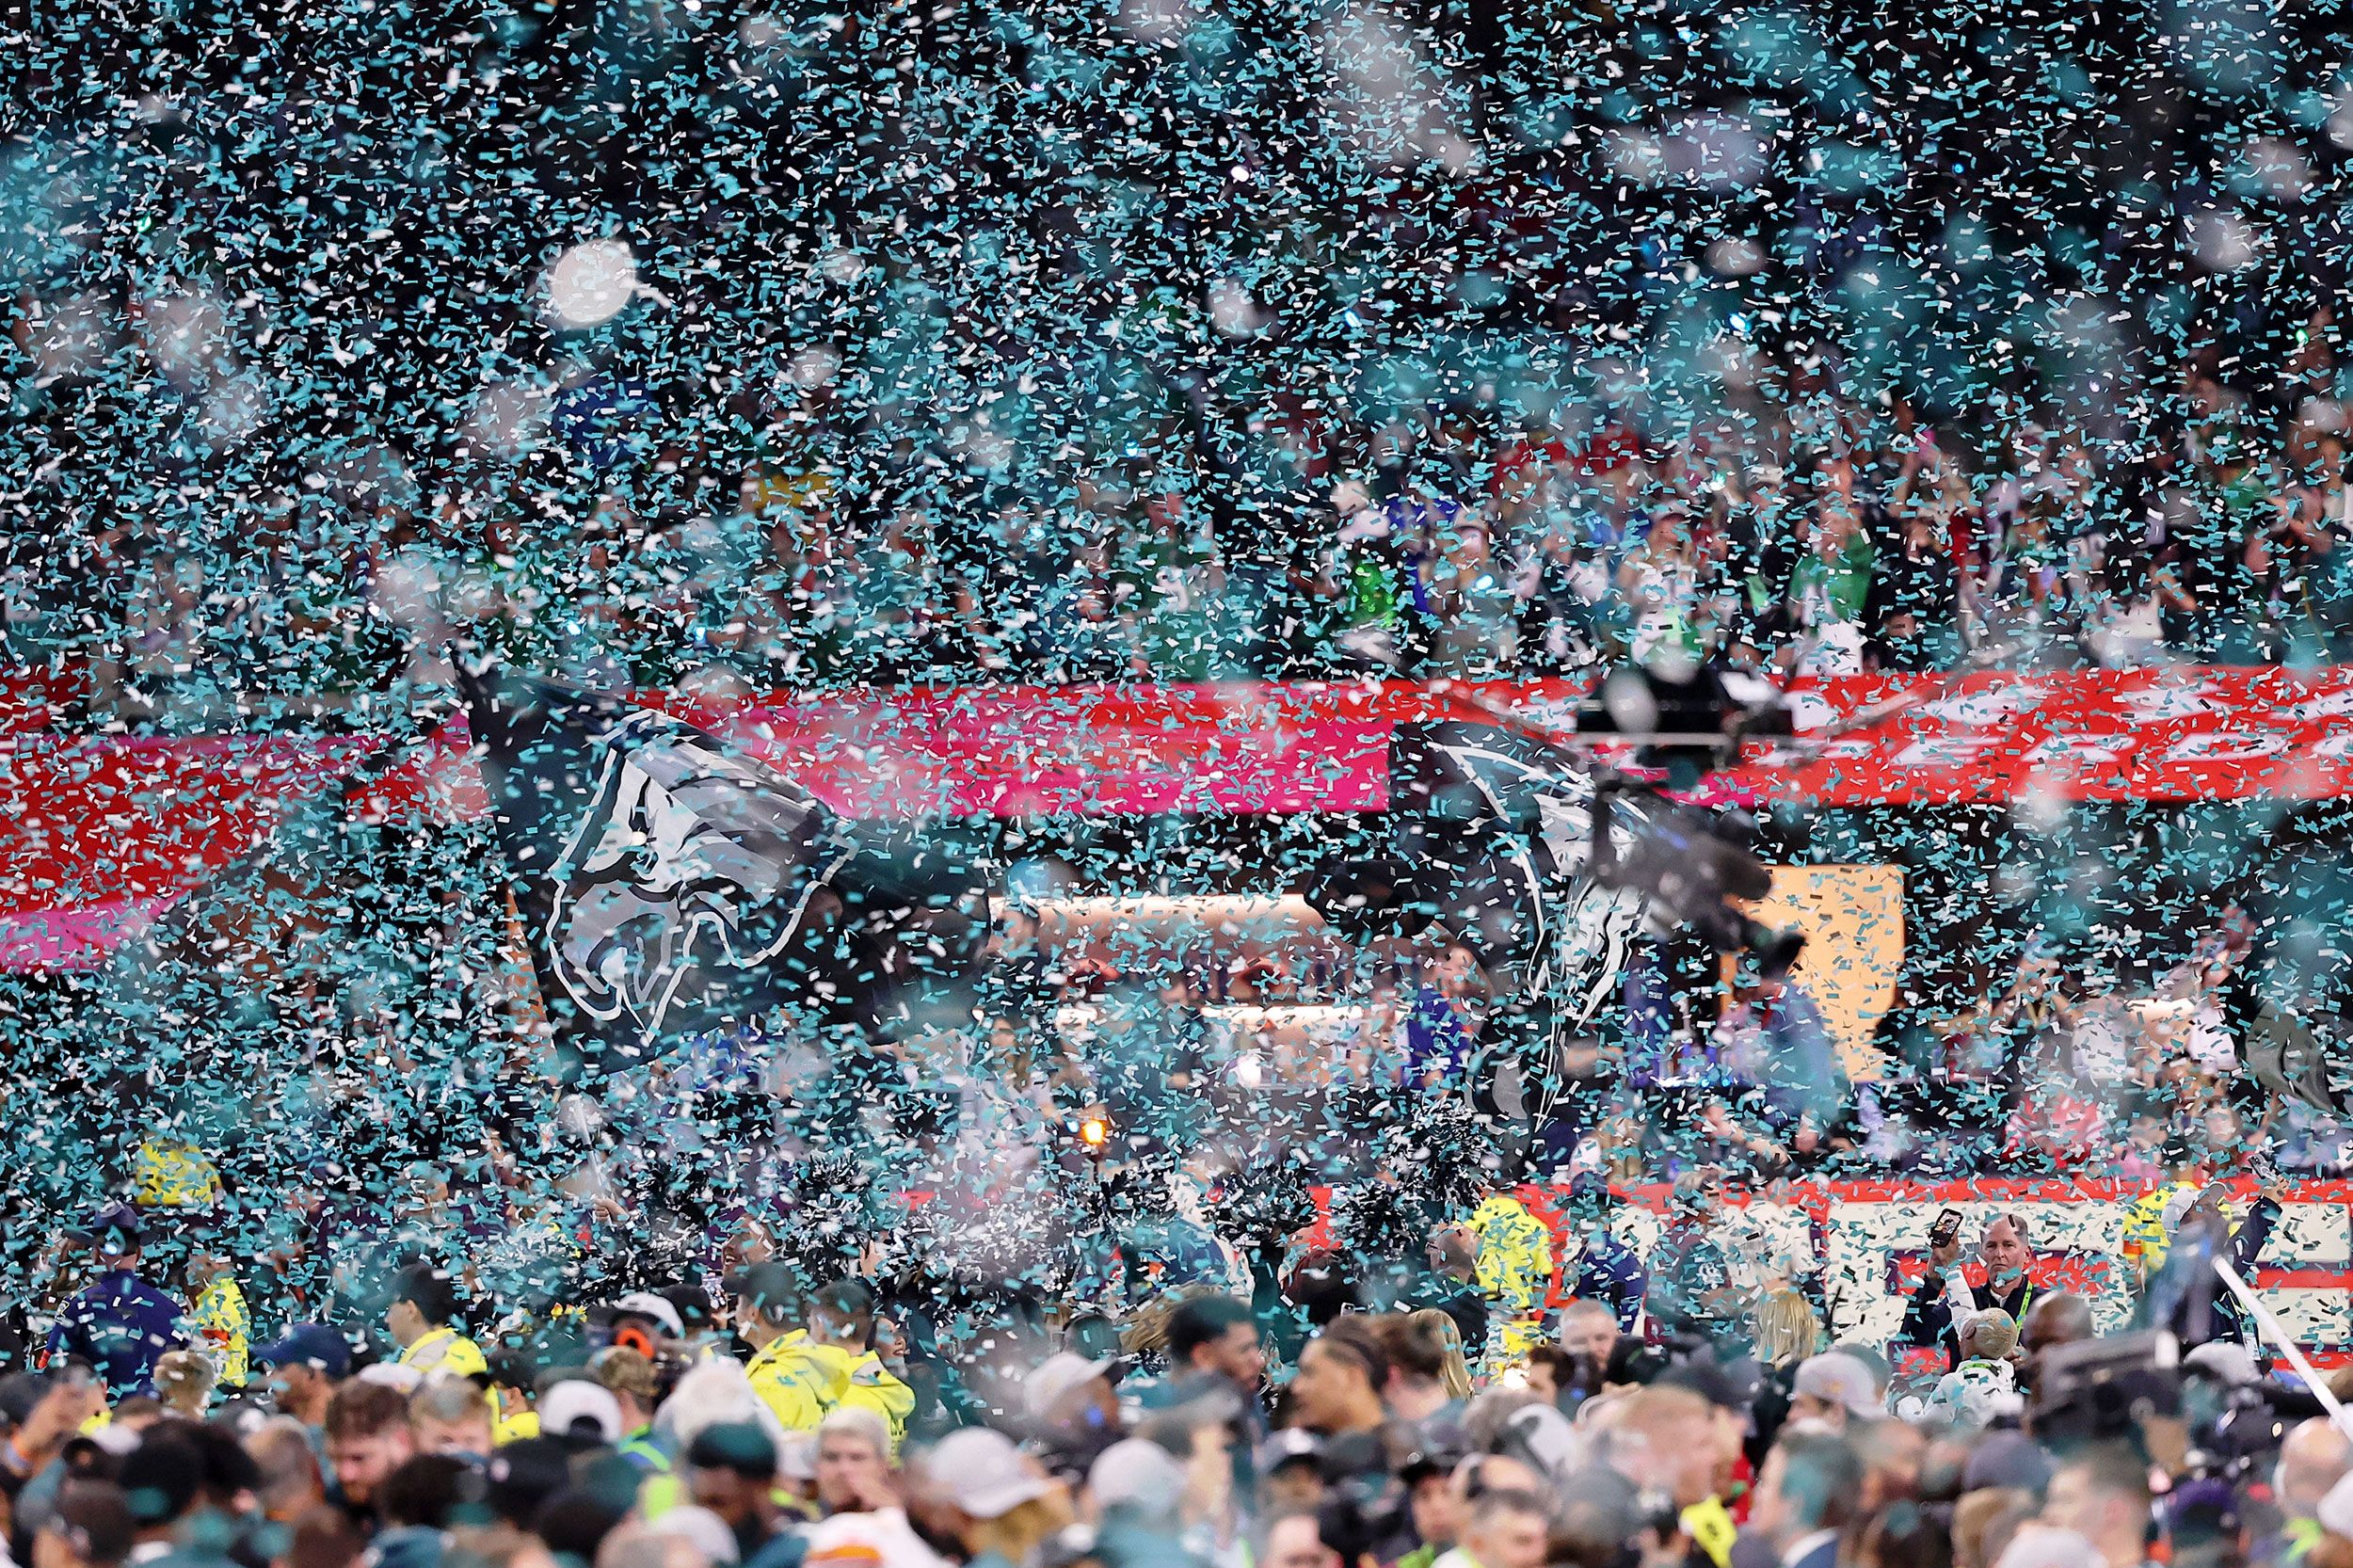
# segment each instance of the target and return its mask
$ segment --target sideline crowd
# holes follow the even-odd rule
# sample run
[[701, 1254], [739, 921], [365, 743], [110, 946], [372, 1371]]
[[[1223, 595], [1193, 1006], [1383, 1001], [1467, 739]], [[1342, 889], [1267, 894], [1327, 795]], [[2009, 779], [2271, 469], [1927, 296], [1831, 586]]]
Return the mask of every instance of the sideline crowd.
[[1814, 1302], [1785, 1284], [1745, 1289], [1691, 1220], [1704, 1206], [1686, 1183], [1663, 1245], [1639, 1262], [1611, 1233], [1608, 1188], [1586, 1177], [1557, 1251], [1524, 1259], [1529, 1213], [1500, 1193], [1428, 1232], [1426, 1263], [1386, 1267], [1309, 1245], [1257, 1301], [1196, 1284], [1122, 1313], [974, 1307], [928, 1336], [883, 1281], [852, 1269], [823, 1279], [744, 1237], [724, 1274], [492, 1321], [459, 1276], [413, 1261], [383, 1281], [364, 1320], [287, 1323], [264, 1339], [220, 1259], [187, 1309], [149, 1278], [147, 1215], [118, 1205], [69, 1238], [89, 1282], [56, 1313], [40, 1367], [0, 1379], [0, 1492], [9, 1556], [35, 1568], [233, 1562], [244, 1568], [2138, 1568], [2142, 1563], [2353, 1564], [2353, 1443], [2323, 1416], [2329, 1395], [2271, 1366], [2269, 1333], [2215, 1282], [2217, 1256], [2251, 1273], [2279, 1214], [2276, 1192], [2196, 1183], [2137, 1219], [2128, 1332], [2096, 1336], [2092, 1302], [2050, 1285], [2022, 1217], [1993, 1214], [1966, 1246], [1958, 1224], [1940, 1226], [1893, 1342], [1831, 1344]]

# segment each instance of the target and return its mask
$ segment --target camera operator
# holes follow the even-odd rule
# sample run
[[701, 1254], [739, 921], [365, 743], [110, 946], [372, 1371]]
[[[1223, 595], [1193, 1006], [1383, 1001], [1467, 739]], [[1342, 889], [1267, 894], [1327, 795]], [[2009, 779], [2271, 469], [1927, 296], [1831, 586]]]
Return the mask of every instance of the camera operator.
[[1978, 1256], [1986, 1271], [1985, 1284], [1972, 1285], [1962, 1276], [1959, 1230], [1931, 1238], [1929, 1272], [1907, 1304], [1899, 1336], [1913, 1347], [1943, 1346], [1948, 1370], [1962, 1359], [1956, 1330], [1958, 1320], [1973, 1312], [1999, 1308], [2015, 1322], [2022, 1320], [2038, 1295], [2030, 1276], [2033, 1259], [2025, 1221], [2016, 1213], [2005, 1213], [1987, 1221], [1978, 1241]]

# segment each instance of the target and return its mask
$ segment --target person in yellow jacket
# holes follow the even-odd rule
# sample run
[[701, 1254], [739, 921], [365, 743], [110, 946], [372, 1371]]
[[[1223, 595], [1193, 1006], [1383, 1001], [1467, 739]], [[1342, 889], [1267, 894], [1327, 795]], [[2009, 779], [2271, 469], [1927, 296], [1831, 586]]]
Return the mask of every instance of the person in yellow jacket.
[[463, 1378], [488, 1374], [488, 1361], [478, 1345], [455, 1328], [456, 1298], [447, 1275], [422, 1262], [404, 1270], [396, 1276], [386, 1316], [386, 1327], [401, 1349], [397, 1363], [427, 1374], [444, 1372]]
[[217, 1385], [232, 1394], [243, 1390], [248, 1380], [250, 1366], [250, 1315], [242, 1289], [231, 1274], [230, 1259], [206, 1250], [196, 1254], [190, 1260], [190, 1278], [200, 1288], [190, 1307], [187, 1321], [192, 1334], [216, 1368]]
[[1475, 1272], [1481, 1289], [1498, 1310], [1499, 1325], [1490, 1335], [1495, 1349], [1505, 1360], [1518, 1360], [1544, 1338], [1542, 1320], [1552, 1272], [1551, 1239], [1547, 1227], [1514, 1198], [1501, 1192], [1488, 1196], [1475, 1208], [1465, 1224], [1479, 1240]]
[[746, 1270], [739, 1286], [739, 1331], [756, 1352], [746, 1369], [753, 1385], [786, 1432], [813, 1431], [832, 1409], [846, 1404], [870, 1408], [884, 1419], [895, 1452], [914, 1405], [913, 1391], [886, 1367], [873, 1349], [874, 1311], [871, 1292], [857, 1280], [840, 1280], [821, 1289], [810, 1304], [806, 1329], [786, 1329], [792, 1316], [792, 1272], [781, 1265], [764, 1264]]
[[199, 1147], [188, 1141], [166, 1136], [152, 1136], [142, 1141], [132, 1160], [133, 1202], [142, 1208], [206, 1209], [221, 1202], [224, 1188], [216, 1168]]
[[2133, 1287], [2142, 1289], [2162, 1269], [2169, 1253], [2172, 1236], [2204, 1187], [2204, 1175], [2194, 1148], [2183, 1140], [2169, 1138], [2163, 1146], [2164, 1181], [2131, 1204], [2123, 1221], [2119, 1250], [2131, 1273]]

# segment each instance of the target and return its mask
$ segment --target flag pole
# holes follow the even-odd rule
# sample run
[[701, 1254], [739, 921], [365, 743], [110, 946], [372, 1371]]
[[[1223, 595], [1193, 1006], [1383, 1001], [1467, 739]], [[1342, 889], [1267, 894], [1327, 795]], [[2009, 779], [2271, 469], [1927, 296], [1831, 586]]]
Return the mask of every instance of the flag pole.
[[2267, 1306], [2263, 1304], [2229, 1261], [2217, 1256], [2211, 1260], [2215, 1271], [2254, 1320], [2263, 1333], [2283, 1354], [2338, 1431], [2353, 1440], [2353, 1414], [2334, 1396]]

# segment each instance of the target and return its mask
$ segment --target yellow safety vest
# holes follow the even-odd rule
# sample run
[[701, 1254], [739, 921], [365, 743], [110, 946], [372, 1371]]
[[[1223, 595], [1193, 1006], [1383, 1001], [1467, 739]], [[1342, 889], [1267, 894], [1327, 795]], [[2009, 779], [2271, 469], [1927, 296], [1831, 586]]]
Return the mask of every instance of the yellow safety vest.
[[479, 1346], [450, 1326], [430, 1331], [403, 1351], [397, 1365], [414, 1368], [423, 1372], [444, 1372], [459, 1376], [472, 1376], [488, 1372], [487, 1361]]
[[1478, 1205], [1465, 1224], [1480, 1240], [1475, 1273], [1481, 1291], [1501, 1308], [1506, 1320], [1499, 1325], [1499, 1352], [1507, 1358], [1523, 1357], [1540, 1336], [1539, 1321], [1553, 1269], [1549, 1230], [1515, 1199], [1496, 1193]]
[[249, 1372], [249, 1314], [240, 1286], [224, 1274], [208, 1285], [192, 1304], [188, 1320], [217, 1369], [217, 1381], [224, 1388], [241, 1388], [247, 1384]]

